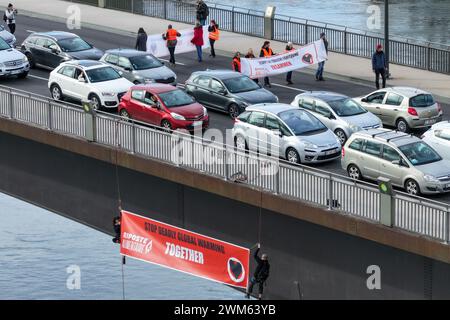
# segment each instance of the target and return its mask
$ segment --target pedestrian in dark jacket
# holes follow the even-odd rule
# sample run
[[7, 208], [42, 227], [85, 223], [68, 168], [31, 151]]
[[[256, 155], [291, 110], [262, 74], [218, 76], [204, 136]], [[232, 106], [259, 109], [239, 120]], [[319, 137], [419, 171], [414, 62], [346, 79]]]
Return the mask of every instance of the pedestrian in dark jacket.
[[[315, 77], [317, 81], [324, 81], [323, 74], [325, 61], [323, 61], [318, 63], [318, 69], [317, 69]], [[325, 48], [327, 55], [328, 53], [328, 42], [326, 38], [326, 36], [324, 32], [323, 31], [320, 35], [320, 39], [323, 41]]]
[[[293, 71], [288, 71], [286, 77], [286, 81], [288, 85], [293, 85], [292, 78]], [[288, 42], [286, 46], [285, 51], [287, 52], [295, 50], [292, 42]]]
[[260, 259], [258, 255], [260, 248], [260, 243], [257, 244], [257, 249], [254, 254], [254, 258], [257, 264], [253, 277], [251, 278], [249, 287], [246, 294], [246, 297], [249, 298], [252, 293], [254, 285], [258, 283], [258, 300], [262, 300], [263, 290], [265, 282], [269, 276], [270, 269], [270, 265], [268, 261], [268, 257], [267, 254], [262, 254]]
[[113, 225], [115, 236], [112, 240], [115, 243], [120, 243], [121, 227], [121, 218], [122, 217], [118, 216], [113, 219]]
[[372, 57], [372, 69], [375, 74], [375, 79], [376, 87], [378, 90], [380, 86], [379, 83], [379, 78], [381, 74], [382, 80], [382, 88], [385, 88], [386, 84], [386, 58], [381, 44], [376, 45], [376, 50]]
[[220, 32], [219, 27], [215, 20], [211, 20], [210, 23], [209, 27], [208, 25], [209, 39], [211, 51], [210, 56], [214, 58], [216, 57], [214, 46], [216, 41], [219, 40]]
[[9, 3], [7, 8], [4, 13], [3, 19], [5, 23], [7, 23], [8, 26], [11, 34], [14, 34], [16, 29], [16, 17], [18, 13], [17, 9], [14, 8], [13, 4]]
[[197, 1], [196, 14], [196, 18], [200, 23], [203, 27], [206, 23], [207, 18], [209, 15], [209, 9], [205, 2], [203, 0], [199, 0]]
[[147, 51], [147, 34], [141, 26], [138, 31], [137, 39], [136, 40], [135, 49], [139, 51]]
[[202, 46], [204, 45], [203, 34], [203, 27], [199, 24], [201, 23], [197, 22], [194, 28], [194, 35], [192, 39], [191, 38], [191, 43], [192, 43], [196, 46], [198, 58], [198, 62], [202, 62]]
[[[270, 41], [265, 41], [262, 47], [261, 48], [259, 57], [269, 57], [275, 55], [275, 54], [273, 51], [270, 47]], [[269, 79], [269, 77], [265, 77], [264, 80], [264, 85], [270, 88], [271, 86]]]
[[175, 50], [177, 43], [177, 37], [180, 37], [181, 35], [177, 30], [173, 28], [171, 24], [169, 24], [166, 33], [162, 34], [162, 38], [167, 41], [167, 46], [170, 56], [170, 60], [169, 60], [172, 66], [174, 67], [176, 66], [175, 57]]

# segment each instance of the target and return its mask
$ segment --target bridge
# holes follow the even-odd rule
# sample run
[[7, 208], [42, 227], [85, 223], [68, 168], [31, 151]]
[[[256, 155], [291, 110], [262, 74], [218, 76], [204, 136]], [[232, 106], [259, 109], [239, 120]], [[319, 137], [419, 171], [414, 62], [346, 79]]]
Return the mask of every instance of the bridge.
[[[172, 224], [247, 247], [259, 241], [271, 257], [273, 271], [267, 288], [268, 298], [306, 299], [323, 298], [361, 299], [412, 298], [449, 298], [449, 208], [447, 195], [432, 199], [412, 197], [397, 191], [392, 198], [394, 205], [390, 221], [386, 225], [380, 200], [382, 196], [374, 185], [352, 181], [343, 176], [338, 163], [317, 167], [295, 166], [261, 155], [240, 153], [232, 147], [179, 134], [172, 134], [132, 121], [126, 121], [111, 113], [98, 112], [92, 118], [78, 105], [54, 102], [48, 97], [46, 85], [48, 73], [42, 70], [33, 70], [32, 77], [23, 82], [7, 80], [0, 89], [0, 190], [105, 232], [112, 233], [111, 218], [117, 214], [119, 202], [123, 208]], [[114, 45], [132, 46], [133, 39], [126, 36], [85, 28], [79, 32], [102, 49]], [[318, 88], [307, 73], [295, 73], [303, 88], [282, 86], [279, 76], [273, 78], [274, 90], [282, 102], [290, 102], [291, 96], [307, 87]], [[370, 90], [364, 83], [349, 85], [346, 81], [331, 79], [321, 88], [357, 95]], [[61, 22], [22, 17], [28, 30], [63, 29]], [[182, 55], [176, 70], [180, 83], [191, 74], [194, 59], [188, 55]], [[222, 132], [233, 125], [230, 119], [218, 113], [211, 113], [211, 123]], [[380, 267], [381, 289], [370, 289], [367, 285], [373, 266]], [[229, 59], [219, 57], [201, 67], [229, 67]], [[276, 174], [266, 175], [261, 170], [273, 167]], [[27, 35], [24, 29], [18, 33], [18, 38]], [[443, 103], [445, 115], [449, 106]], [[236, 179], [239, 174], [245, 179]]]

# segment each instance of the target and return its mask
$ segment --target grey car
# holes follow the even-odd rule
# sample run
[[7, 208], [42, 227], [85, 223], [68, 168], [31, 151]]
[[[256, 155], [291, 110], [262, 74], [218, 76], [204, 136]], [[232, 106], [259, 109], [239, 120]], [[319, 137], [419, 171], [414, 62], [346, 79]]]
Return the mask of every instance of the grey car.
[[354, 179], [366, 178], [372, 180], [376, 180], [380, 177], [388, 178], [394, 186], [402, 187], [411, 195], [428, 194], [436, 194], [450, 191], [450, 161], [442, 159], [440, 155], [431, 147], [417, 137], [401, 132], [384, 129], [372, 129], [370, 130], [357, 132], [350, 137], [343, 149], [341, 161], [342, 168], [347, 171], [349, 176]]
[[107, 50], [100, 60], [109, 64], [121, 73], [123, 77], [124, 77], [135, 84], [143, 84], [152, 82], [176, 85], [177, 78], [175, 73], [167, 67], [158, 59], [149, 53], [132, 49], [113, 49], [111, 50]]
[[358, 103], [349, 97], [338, 93], [323, 91], [312, 91], [297, 95], [291, 104], [310, 111], [330, 129], [334, 132], [341, 142], [342, 146], [353, 133], [358, 131], [382, 127], [382, 122], [378, 117], [365, 109]]
[[240, 73], [229, 70], [207, 70], [193, 73], [185, 83], [186, 87], [186, 92], [194, 97], [200, 103], [210, 108], [226, 112], [233, 118], [235, 118], [246, 109], [249, 105], [261, 103], [277, 103], [279, 98], [269, 91], [263, 88], [248, 77]]
[[0, 25], [0, 37], [4, 39], [13, 49], [16, 43], [16, 37], [8, 31], [7, 31], [3, 25]]
[[341, 146], [340, 142], [333, 132], [312, 114], [306, 111], [290, 105], [277, 103], [271, 104], [263, 104], [253, 105], [247, 108], [247, 110], [237, 117], [232, 132], [233, 139], [237, 148], [243, 150], [247, 149], [253, 151], [257, 151], [265, 154], [276, 155], [293, 163], [320, 163], [334, 160], [340, 157], [341, 151]]

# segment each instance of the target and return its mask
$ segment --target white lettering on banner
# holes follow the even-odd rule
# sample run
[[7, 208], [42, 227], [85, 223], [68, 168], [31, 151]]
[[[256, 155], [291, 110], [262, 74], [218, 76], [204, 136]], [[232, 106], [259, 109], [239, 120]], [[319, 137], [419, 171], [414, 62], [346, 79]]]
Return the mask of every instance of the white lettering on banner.
[[[154, 55], [155, 57], [159, 57], [168, 56], [169, 52], [167, 48], [167, 41], [163, 39], [161, 34], [157, 34], [148, 36], [147, 41], [147, 51]], [[191, 43], [191, 41], [194, 35], [194, 30], [193, 29], [177, 30], [182, 35], [177, 38], [177, 43], [175, 51], [175, 54], [196, 51], [195, 45]], [[205, 49], [209, 47], [208, 28], [207, 26], [203, 26], [203, 36], [204, 44], [201, 48]]]
[[195, 250], [176, 245], [172, 243], [166, 242], [166, 247], [165, 254], [171, 256], [181, 259], [191, 261], [200, 264], [204, 264], [204, 262], [203, 253]]
[[241, 58], [241, 72], [251, 78], [259, 78], [284, 73], [309, 66], [323, 61], [327, 59], [326, 49], [322, 40], [318, 40], [295, 50], [274, 56], [254, 59]]

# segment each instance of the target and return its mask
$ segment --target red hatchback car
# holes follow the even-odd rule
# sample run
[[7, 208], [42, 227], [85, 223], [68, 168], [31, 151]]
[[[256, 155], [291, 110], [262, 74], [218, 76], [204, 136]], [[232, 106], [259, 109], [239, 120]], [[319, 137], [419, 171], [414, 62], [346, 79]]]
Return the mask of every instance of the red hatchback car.
[[122, 98], [118, 110], [121, 116], [148, 123], [154, 125], [173, 130], [180, 129], [185, 129], [189, 131], [193, 131], [197, 128], [207, 129], [209, 122], [209, 117], [206, 108], [199, 104], [190, 96], [180, 89], [168, 84], [149, 84], [145, 85], [140, 85], [132, 86]]

